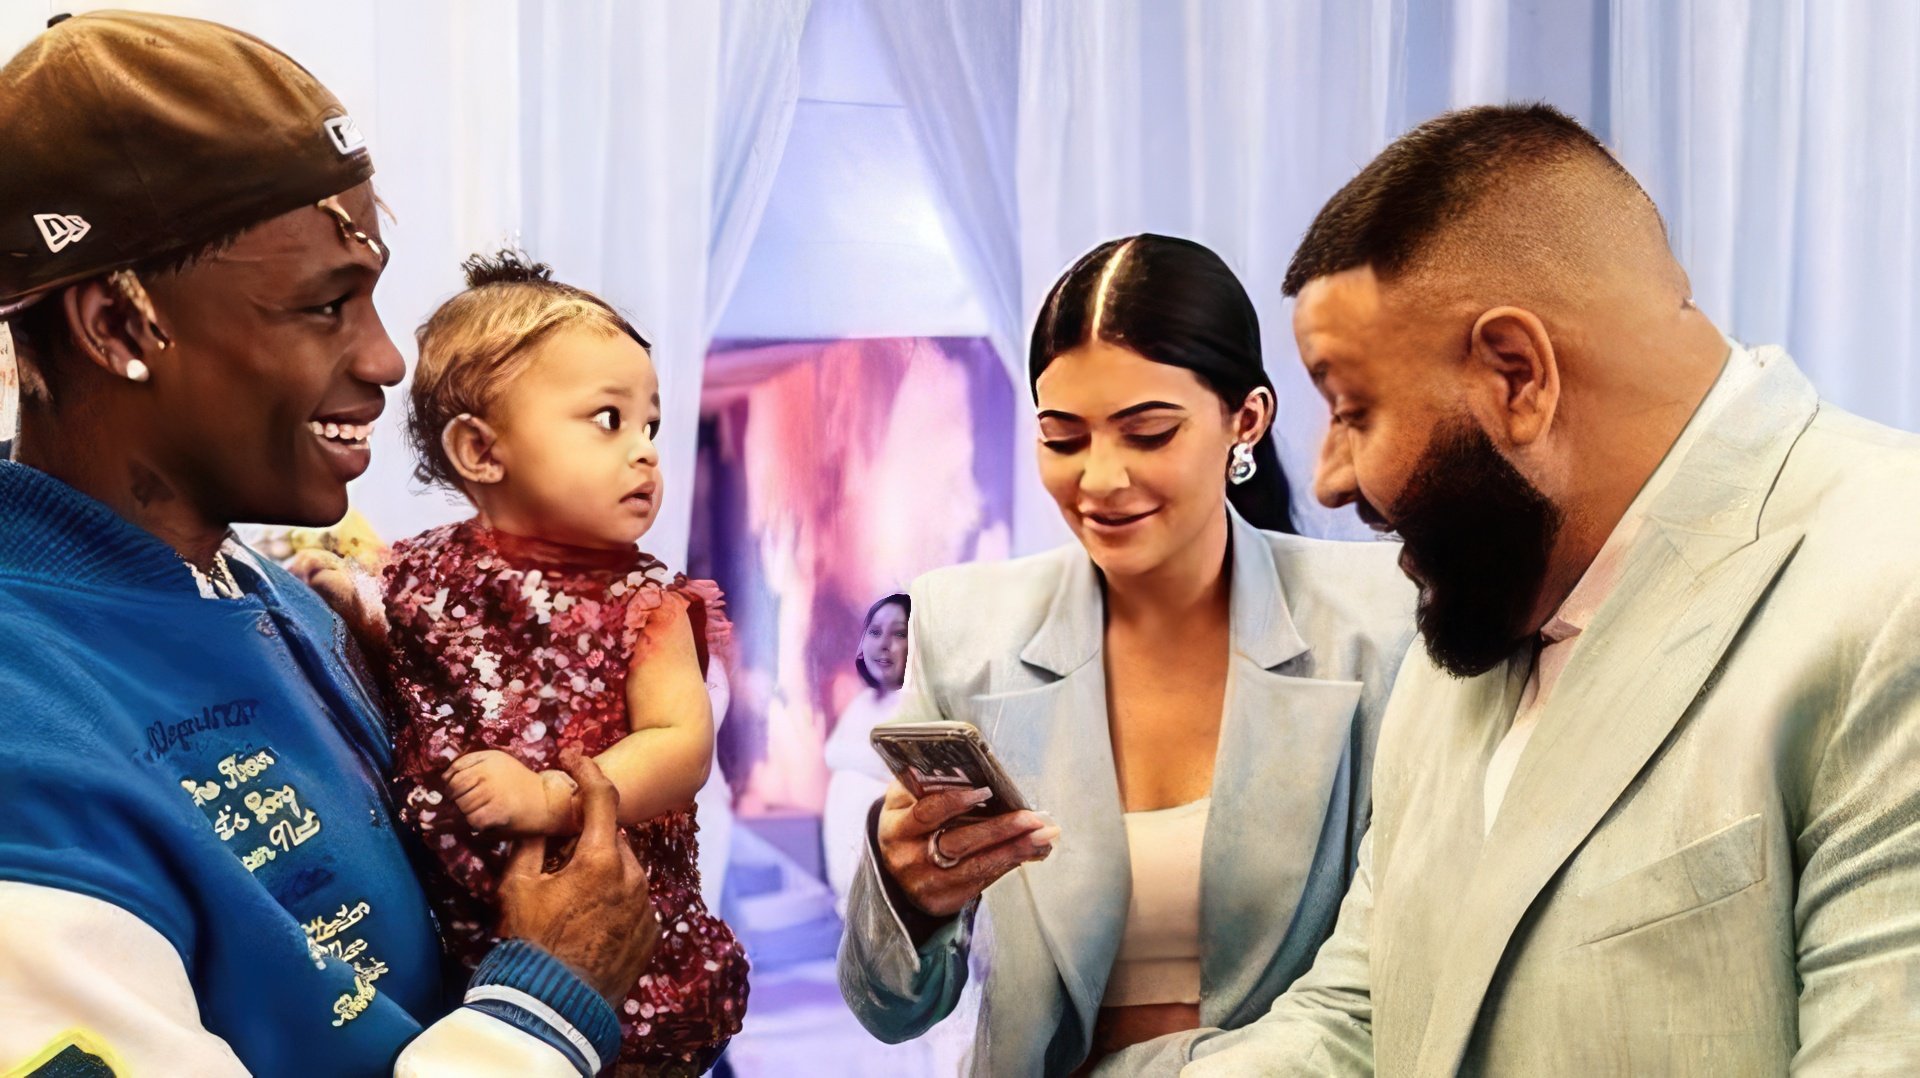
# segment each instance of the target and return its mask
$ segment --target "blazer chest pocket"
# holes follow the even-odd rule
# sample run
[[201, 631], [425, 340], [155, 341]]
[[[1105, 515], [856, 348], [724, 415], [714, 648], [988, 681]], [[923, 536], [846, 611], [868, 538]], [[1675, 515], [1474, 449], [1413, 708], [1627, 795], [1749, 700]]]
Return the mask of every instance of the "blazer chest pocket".
[[1672, 854], [1599, 887], [1581, 899], [1581, 905], [1592, 911], [1588, 929], [1581, 934], [1583, 945], [1602, 941], [1684, 914], [1740, 892], [1765, 878], [1762, 818], [1757, 812], [1691, 843]]

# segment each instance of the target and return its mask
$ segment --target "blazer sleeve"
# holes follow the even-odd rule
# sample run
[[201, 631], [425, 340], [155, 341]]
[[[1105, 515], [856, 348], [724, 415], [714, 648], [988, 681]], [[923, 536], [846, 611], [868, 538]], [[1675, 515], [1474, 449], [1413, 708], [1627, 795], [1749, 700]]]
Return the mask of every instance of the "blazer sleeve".
[[1368, 940], [1372, 906], [1372, 834], [1362, 840], [1358, 868], [1343, 901], [1334, 932], [1322, 946], [1312, 967], [1275, 1001], [1268, 1013], [1249, 1025], [1231, 1031], [1212, 1028], [1182, 1032], [1139, 1044], [1105, 1058], [1093, 1072], [1094, 1078], [1178, 1074], [1185, 1078], [1314, 1078], [1371, 1076], [1373, 1068]]
[[[885, 879], [876, 839], [880, 801], [875, 801], [867, 816], [865, 847], [848, 896], [845, 929], [838, 957], [838, 977], [843, 997], [863, 1026], [878, 1039], [894, 1044], [917, 1037], [951, 1013], [967, 980], [970, 910], [937, 924], [918, 946], [904, 924], [917, 913], [901, 908], [906, 899]], [[910, 588], [913, 612], [909, 620], [909, 655], [900, 708], [892, 722], [920, 722], [945, 720], [948, 715], [926, 673], [928, 662], [923, 646], [930, 634], [923, 628], [932, 616], [922, 584]]]
[[1868, 645], [1847, 704], [1821, 746], [1808, 759], [1804, 782], [1807, 798], [1795, 859], [1801, 865], [1796, 898], [1799, 1048], [1791, 1067], [1795, 1076], [1920, 1074], [1920, 1028], [1913, 1017], [1920, 1004], [1920, 843], [1920, 666], [1913, 643], [1920, 638], [1920, 588], [1911, 587]]

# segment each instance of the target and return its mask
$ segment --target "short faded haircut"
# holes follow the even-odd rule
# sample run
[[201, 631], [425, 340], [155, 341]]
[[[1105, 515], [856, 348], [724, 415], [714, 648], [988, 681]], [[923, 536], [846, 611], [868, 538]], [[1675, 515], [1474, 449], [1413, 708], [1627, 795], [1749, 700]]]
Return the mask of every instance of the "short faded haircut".
[[1629, 203], [1650, 213], [1664, 245], [1664, 225], [1646, 192], [1597, 137], [1571, 117], [1549, 105], [1538, 103], [1472, 107], [1447, 113], [1422, 124], [1396, 139], [1332, 197], [1316, 216], [1293, 257], [1283, 283], [1283, 294], [1295, 297], [1311, 280], [1369, 265], [1382, 280], [1390, 280], [1421, 265], [1454, 226], [1522, 184], [1547, 175], [1569, 180], [1577, 199], [1582, 191], [1601, 197], [1631, 195]]

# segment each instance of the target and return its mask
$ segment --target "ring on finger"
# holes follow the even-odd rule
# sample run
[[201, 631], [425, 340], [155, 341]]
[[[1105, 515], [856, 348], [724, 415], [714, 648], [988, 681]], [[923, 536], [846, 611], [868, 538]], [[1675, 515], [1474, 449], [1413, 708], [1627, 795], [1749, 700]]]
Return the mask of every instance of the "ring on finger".
[[941, 837], [947, 832], [945, 827], [935, 830], [929, 837], [928, 844], [928, 852], [930, 861], [938, 868], [945, 870], [950, 870], [958, 866], [962, 859], [949, 856], [941, 849], [940, 842]]

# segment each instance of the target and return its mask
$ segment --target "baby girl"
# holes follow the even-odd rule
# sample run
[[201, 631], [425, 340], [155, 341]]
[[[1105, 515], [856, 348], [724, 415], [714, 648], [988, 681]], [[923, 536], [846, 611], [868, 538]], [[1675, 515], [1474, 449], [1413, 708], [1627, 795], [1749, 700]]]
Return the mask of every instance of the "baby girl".
[[614, 308], [590, 293], [551, 280], [547, 267], [504, 253], [467, 262], [468, 289], [442, 305], [421, 329], [408, 426], [423, 480], [459, 491], [477, 515], [396, 544], [384, 577], [388, 670], [397, 705], [395, 790], [398, 812], [439, 863], [427, 880], [450, 954], [471, 967], [495, 939], [495, 895], [513, 836], [577, 833], [572, 783], [557, 765], [569, 745], [593, 756], [619, 790], [619, 818], [650, 878], [650, 889], [664, 935], [650, 966], [622, 1005], [623, 1048], [617, 1073], [674, 1075], [704, 1072], [741, 1024], [747, 996], [747, 961], [727, 925], [707, 910], [700, 895], [693, 796], [709, 775], [714, 727], [704, 670], [720, 660], [729, 632], [717, 586], [676, 575], [635, 547], [654, 521], [660, 497], [658, 383], [647, 343]]

